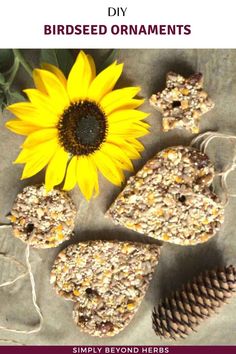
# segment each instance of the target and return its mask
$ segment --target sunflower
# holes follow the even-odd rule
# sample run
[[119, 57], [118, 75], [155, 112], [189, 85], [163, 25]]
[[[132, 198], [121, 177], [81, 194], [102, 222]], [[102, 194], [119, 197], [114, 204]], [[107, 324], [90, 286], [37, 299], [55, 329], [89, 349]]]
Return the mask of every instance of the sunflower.
[[17, 118], [6, 123], [7, 128], [16, 133], [27, 136], [23, 144], [22, 149], [15, 162], [25, 164], [22, 179], [31, 177], [46, 167], [45, 180], [46, 191], [50, 191], [53, 187], [60, 184], [64, 181], [63, 190], [72, 190], [77, 183], [81, 191], [87, 200], [99, 193], [98, 170], [113, 184], [119, 186], [124, 181], [124, 170], [133, 171], [133, 166], [131, 160], [140, 158], [139, 152], [143, 150], [143, 146], [137, 139], [147, 133], [149, 125], [142, 120], [149, 115], [137, 109], [144, 101], [133, 97], [140, 91], [140, 87], [129, 87], [113, 90], [123, 70], [123, 64], [113, 63], [96, 76], [96, 69], [92, 57], [80, 51], [67, 79], [59, 68], [50, 64], [43, 64], [41, 69], [34, 69], [33, 74], [35, 88], [23, 90], [30, 101], [11, 104], [7, 109], [13, 113]]

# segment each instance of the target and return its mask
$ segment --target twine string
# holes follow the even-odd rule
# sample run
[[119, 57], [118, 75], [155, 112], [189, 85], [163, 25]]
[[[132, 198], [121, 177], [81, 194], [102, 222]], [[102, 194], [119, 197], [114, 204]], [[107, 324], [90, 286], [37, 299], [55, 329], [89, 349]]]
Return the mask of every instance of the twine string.
[[0, 339], [0, 342], [6, 343], [10, 343], [20, 345], [24, 345], [24, 344], [18, 341], [11, 339]]
[[[25, 257], [27, 269], [28, 270], [22, 273], [14, 279], [0, 284], [0, 287], [2, 287], [10, 285], [14, 283], [21, 278], [23, 278], [26, 274], [30, 274], [29, 275], [31, 286], [32, 301], [39, 318], [39, 323], [37, 327], [31, 330], [25, 330], [15, 329], [3, 326], [0, 326], [0, 330], [5, 330], [9, 332], [16, 333], [27, 334], [31, 334], [39, 332], [41, 330], [43, 322], [43, 316], [41, 311], [37, 303], [37, 299], [35, 287], [35, 281], [30, 262], [30, 247], [29, 242], [26, 247], [25, 253]], [[3, 257], [10, 259], [15, 263], [25, 268], [25, 266], [20, 262], [13, 257], [1, 253], [0, 255]], [[0, 339], [0, 341], [5, 342], [9, 341], [16, 342], [11, 340], [5, 339]]]
[[0, 228], [2, 229], [6, 229], [12, 227], [12, 224], [8, 223], [1, 223], [0, 221]]
[[12, 280], [4, 282], [0, 284], [0, 288], [3, 287], [13, 284], [20, 279], [27, 275], [28, 271], [27, 272], [25, 265], [24, 265], [14, 257], [9, 255], [7, 255], [4, 253], [0, 253], [0, 258], [8, 259], [9, 260], [14, 263], [20, 268], [21, 268], [25, 269], [25, 271]]
[[[211, 131], [210, 131], [198, 135], [198, 136], [194, 138], [190, 144], [190, 146], [199, 146], [200, 151], [204, 153], [206, 153], [207, 148], [208, 148], [210, 143], [215, 139], [220, 138], [218, 139], [236, 140], [236, 136], [234, 135], [217, 132]], [[229, 197], [236, 197], [236, 194], [232, 194], [228, 193], [229, 189], [227, 182], [227, 179], [230, 174], [230, 173], [234, 171], [236, 167], [236, 156], [235, 145], [234, 150], [234, 154], [231, 162], [227, 165], [223, 171], [215, 173], [220, 178], [220, 182], [223, 192], [225, 196], [225, 203], [227, 206], [229, 199]]]

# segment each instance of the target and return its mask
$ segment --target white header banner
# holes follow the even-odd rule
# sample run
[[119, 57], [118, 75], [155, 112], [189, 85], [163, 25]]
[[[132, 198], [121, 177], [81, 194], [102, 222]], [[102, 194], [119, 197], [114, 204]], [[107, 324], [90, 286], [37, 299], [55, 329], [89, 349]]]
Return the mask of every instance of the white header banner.
[[1, 2], [0, 41], [0, 48], [141, 48], [236, 48], [236, 40], [235, 1], [227, 0], [223, 1], [203, 0], [194, 1], [188, 0], [147, 0], [143, 1], [137, 0], [68, 0], [64, 1], [44, 0], [37, 2], [30, 0], [10, 0]]

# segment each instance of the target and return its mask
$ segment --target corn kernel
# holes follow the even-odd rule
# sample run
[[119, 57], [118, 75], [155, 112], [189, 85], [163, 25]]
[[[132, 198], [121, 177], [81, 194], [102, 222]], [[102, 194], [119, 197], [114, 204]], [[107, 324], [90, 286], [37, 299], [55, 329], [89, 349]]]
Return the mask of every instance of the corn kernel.
[[134, 309], [135, 307], [135, 302], [131, 302], [133, 303], [128, 303], [127, 305], [127, 309], [130, 311]]
[[181, 103], [181, 108], [183, 109], [187, 109], [189, 105], [187, 100], [182, 100]]
[[59, 240], [63, 240], [64, 238], [64, 236], [62, 232], [60, 232], [59, 234], [58, 232], [57, 239]]
[[204, 219], [202, 222], [202, 224], [206, 225], [209, 224], [209, 220], [208, 219]]
[[167, 234], [165, 232], [162, 236], [162, 238], [164, 241], [168, 241], [170, 238], [171, 237]]
[[78, 289], [74, 289], [73, 292], [73, 293], [75, 296], [79, 296], [81, 294], [79, 290]]
[[199, 128], [197, 127], [193, 127], [192, 129], [192, 133], [197, 134], [199, 132]]
[[16, 221], [16, 217], [13, 215], [12, 215], [9, 217], [10, 221], [14, 223]]
[[183, 181], [183, 179], [182, 178], [178, 176], [174, 176], [174, 179], [176, 183], [182, 183]]
[[159, 209], [156, 211], [156, 215], [159, 216], [163, 216], [164, 213], [162, 209]]
[[62, 231], [63, 227], [60, 223], [56, 228], [56, 231]]
[[189, 94], [189, 90], [187, 88], [184, 88], [180, 89], [180, 91], [183, 95], [187, 96]]
[[212, 213], [215, 217], [216, 216], [219, 214], [219, 210], [218, 210], [215, 208], [212, 209]]

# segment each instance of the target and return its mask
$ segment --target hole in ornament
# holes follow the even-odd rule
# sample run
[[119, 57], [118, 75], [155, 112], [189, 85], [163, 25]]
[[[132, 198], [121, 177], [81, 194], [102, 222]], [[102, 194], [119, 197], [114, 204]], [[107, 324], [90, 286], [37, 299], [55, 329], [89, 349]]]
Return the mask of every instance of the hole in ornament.
[[181, 195], [178, 199], [179, 202], [184, 203], [185, 203], [186, 199], [187, 198], [183, 195]]
[[208, 187], [211, 192], [214, 192], [214, 188], [212, 184]]
[[96, 325], [97, 329], [103, 333], [105, 334], [109, 332], [113, 331], [114, 327], [113, 323], [109, 321], [107, 321]]
[[26, 231], [26, 233], [31, 233], [34, 229], [34, 224], [32, 223], [28, 223], [30, 224], [27, 224], [25, 229]]
[[173, 101], [172, 106], [173, 108], [177, 108], [181, 106], [181, 102], [179, 101]]
[[92, 295], [93, 293], [93, 289], [89, 288], [88, 287], [85, 291], [87, 295]]
[[87, 316], [80, 316], [78, 320], [79, 323], [85, 323], [90, 321], [90, 318]]
[[97, 291], [91, 288], [87, 288], [85, 291], [86, 294], [89, 300], [90, 299], [95, 298], [99, 299], [100, 297]]

